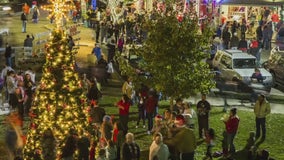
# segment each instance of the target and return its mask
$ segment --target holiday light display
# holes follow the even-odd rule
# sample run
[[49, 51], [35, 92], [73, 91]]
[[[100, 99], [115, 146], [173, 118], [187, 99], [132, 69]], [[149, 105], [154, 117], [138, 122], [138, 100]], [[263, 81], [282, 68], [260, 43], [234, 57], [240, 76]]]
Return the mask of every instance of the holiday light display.
[[45, 46], [46, 62], [43, 67], [43, 72], [42, 77], [35, 93], [35, 97], [33, 103], [30, 113], [31, 120], [29, 129], [27, 135], [27, 142], [24, 147], [23, 152], [23, 156], [25, 160], [51, 160], [60, 159], [62, 148], [65, 144], [66, 138], [75, 132], [80, 135], [80, 131], [87, 128], [87, 112], [86, 99], [82, 85], [78, 75], [75, 71], [75, 57], [76, 51], [72, 50], [68, 45], [68, 37], [61, 22], [65, 15], [64, 1], [60, 0], [56, 0], [53, 2], [54, 8], [52, 13], [55, 17], [56, 27], [52, 32], [49, 41]]

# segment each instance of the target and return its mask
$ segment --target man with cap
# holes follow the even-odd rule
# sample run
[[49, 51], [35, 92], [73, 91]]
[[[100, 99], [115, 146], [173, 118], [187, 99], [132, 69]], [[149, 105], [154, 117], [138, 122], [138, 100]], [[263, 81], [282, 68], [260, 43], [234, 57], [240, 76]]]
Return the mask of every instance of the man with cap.
[[194, 131], [186, 127], [186, 123], [185, 118], [181, 115], [177, 115], [175, 121], [175, 125], [178, 131], [177, 132], [174, 137], [173, 137], [170, 139], [164, 140], [164, 143], [168, 145], [170, 147], [175, 147], [176, 149], [180, 154], [181, 160], [194, 160], [194, 153], [197, 146]]
[[266, 137], [266, 117], [269, 113], [270, 115], [271, 110], [269, 102], [266, 100], [265, 95], [261, 94], [258, 98], [258, 99], [255, 104], [254, 108], [254, 112], [256, 117], [256, 138], [257, 140], [260, 136], [260, 127], [262, 131], [262, 139], [263, 141]]

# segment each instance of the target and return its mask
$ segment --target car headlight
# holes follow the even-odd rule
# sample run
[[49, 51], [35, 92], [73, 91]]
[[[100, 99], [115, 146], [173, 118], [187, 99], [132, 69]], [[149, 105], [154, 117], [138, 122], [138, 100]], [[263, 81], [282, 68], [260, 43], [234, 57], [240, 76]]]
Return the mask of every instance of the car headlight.
[[12, 8], [8, 6], [4, 6], [3, 9], [3, 11], [10, 11]]

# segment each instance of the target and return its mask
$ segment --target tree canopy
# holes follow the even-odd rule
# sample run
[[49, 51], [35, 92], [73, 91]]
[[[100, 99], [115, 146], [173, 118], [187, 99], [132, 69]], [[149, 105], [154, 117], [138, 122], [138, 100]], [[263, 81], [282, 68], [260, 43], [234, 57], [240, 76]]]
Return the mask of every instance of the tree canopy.
[[139, 63], [139, 67], [145, 71], [149, 72], [152, 76], [150, 78], [146, 76], [140, 76], [125, 62], [120, 65], [124, 65], [125, 66], [120, 68], [123, 68], [127, 75], [132, 76], [136, 82], [142, 82], [155, 89], [162, 92], [166, 96], [174, 98], [180, 97], [184, 98], [199, 92], [207, 93], [215, 84], [210, 73], [209, 67], [205, 60], [209, 55], [207, 51], [209, 50], [213, 33], [210, 28], [207, 20], [203, 20], [203, 27], [202, 32], [200, 29], [199, 18], [191, 7], [188, 12], [181, 14], [167, 6], [166, 12], [160, 13], [156, 12], [153, 19], [146, 19], [142, 24], [142, 29], [147, 32], [147, 37], [143, 42], [142, 47], [137, 48], [135, 49], [136, 53], [143, 61], [143, 63]]

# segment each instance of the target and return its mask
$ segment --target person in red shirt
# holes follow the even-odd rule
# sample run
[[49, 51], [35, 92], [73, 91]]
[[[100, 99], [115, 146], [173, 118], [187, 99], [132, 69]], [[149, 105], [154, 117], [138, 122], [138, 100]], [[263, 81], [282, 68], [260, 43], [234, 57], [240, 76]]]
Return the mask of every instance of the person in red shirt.
[[147, 133], [150, 134], [153, 127], [153, 119], [155, 116], [156, 112], [156, 108], [158, 105], [158, 100], [155, 92], [150, 92], [148, 97], [145, 101], [145, 107], [146, 115], [148, 122], [148, 129]]
[[229, 147], [229, 153], [235, 153], [235, 147], [233, 142], [238, 129], [240, 119], [239, 118], [237, 115], [237, 110], [236, 108], [232, 108], [230, 111], [228, 119], [225, 119], [223, 120], [225, 124], [226, 130], [227, 143], [228, 148], [226, 149], [225, 149], [227, 154], [228, 149]]
[[273, 31], [276, 31], [276, 29], [277, 31], [276, 26], [279, 21], [279, 16], [276, 11], [272, 14], [271, 18], [272, 22], [272, 27]]
[[119, 109], [119, 121], [120, 119], [122, 129], [125, 135], [128, 131], [128, 127], [129, 115], [129, 110], [131, 103], [131, 102], [127, 95], [125, 93], [122, 97], [122, 99], [116, 103], [116, 105]]

